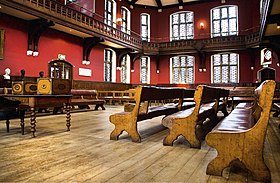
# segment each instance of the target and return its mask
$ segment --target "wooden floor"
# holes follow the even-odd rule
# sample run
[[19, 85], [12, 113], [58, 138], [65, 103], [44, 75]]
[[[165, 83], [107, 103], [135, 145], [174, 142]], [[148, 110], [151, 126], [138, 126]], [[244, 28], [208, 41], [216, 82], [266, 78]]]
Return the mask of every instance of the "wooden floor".
[[[72, 124], [70, 132], [66, 132], [65, 119], [65, 114], [42, 116], [37, 118], [37, 127], [36, 138], [31, 138], [29, 119], [26, 119], [26, 134], [22, 136], [20, 132], [19, 123], [17, 120], [12, 120], [10, 133], [6, 133], [4, 120], [0, 124], [0, 182], [114, 182], [188, 182], [192, 183], [215, 182], [253, 182], [249, 174], [244, 170], [227, 168], [224, 172], [222, 177], [205, 175], [207, 165], [216, 155], [216, 151], [203, 142], [201, 149], [196, 149], [190, 148], [187, 142], [182, 138], [177, 141], [172, 147], [162, 145], [162, 141], [168, 131], [160, 124], [161, 118], [155, 118], [152, 120], [140, 122], [138, 125], [142, 138], [142, 143], [132, 143], [127, 135], [122, 135], [120, 141], [113, 141], [108, 139], [113, 126], [108, 119], [109, 115], [116, 112], [122, 111], [122, 106], [106, 106], [106, 111], [93, 111], [72, 113]], [[272, 117], [269, 124], [264, 153], [265, 161], [271, 171], [272, 181], [276, 183], [280, 182], [280, 131], [277, 126], [280, 122], [280, 119]]]

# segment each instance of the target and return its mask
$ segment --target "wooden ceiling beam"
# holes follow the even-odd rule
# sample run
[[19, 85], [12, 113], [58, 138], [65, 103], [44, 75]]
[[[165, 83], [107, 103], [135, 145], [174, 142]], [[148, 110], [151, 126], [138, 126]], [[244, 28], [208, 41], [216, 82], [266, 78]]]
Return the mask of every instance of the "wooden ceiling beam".
[[161, 0], [156, 0], [157, 5], [159, 9], [162, 9], [162, 5]]
[[178, 0], [179, 5], [182, 6], [183, 6], [184, 3], [183, 0]]

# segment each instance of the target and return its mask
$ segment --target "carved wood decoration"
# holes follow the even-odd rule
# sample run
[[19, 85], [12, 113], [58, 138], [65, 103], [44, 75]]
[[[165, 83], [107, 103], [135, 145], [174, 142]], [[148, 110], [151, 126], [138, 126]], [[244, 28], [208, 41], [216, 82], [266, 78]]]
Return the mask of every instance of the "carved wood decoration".
[[4, 30], [2, 29], [0, 29], [0, 59], [3, 59], [4, 57]]
[[196, 50], [197, 50], [199, 58], [199, 69], [204, 69], [206, 68], [205, 63], [206, 55], [205, 51], [203, 51], [201, 50], [205, 47], [205, 43], [201, 41], [196, 41], [198, 42], [195, 42], [193, 46], [195, 49]]
[[255, 64], [256, 54], [259, 49], [253, 48], [249, 48], [248, 51], [249, 54], [251, 59], [251, 67], [254, 68], [255, 68]]
[[[39, 39], [42, 33], [46, 30], [51, 26], [54, 26], [54, 23], [45, 19], [37, 19], [29, 22], [28, 39], [28, 50], [31, 50], [35, 52], [38, 52], [38, 45]], [[33, 45], [33, 49], [32, 47]]]
[[120, 67], [121, 65], [121, 63], [124, 56], [133, 51], [133, 50], [128, 48], [120, 49], [113, 48], [116, 53], [117, 57], [117, 65], [115, 66]]
[[143, 53], [129, 53], [129, 55], [131, 59], [132, 63], [131, 61], [131, 70], [134, 70], [134, 64], [136, 60], [137, 59], [144, 55]]
[[91, 53], [92, 48], [98, 44], [99, 43], [104, 41], [104, 39], [99, 37], [90, 37], [88, 38], [84, 38], [83, 45], [83, 60], [89, 61], [90, 51]]

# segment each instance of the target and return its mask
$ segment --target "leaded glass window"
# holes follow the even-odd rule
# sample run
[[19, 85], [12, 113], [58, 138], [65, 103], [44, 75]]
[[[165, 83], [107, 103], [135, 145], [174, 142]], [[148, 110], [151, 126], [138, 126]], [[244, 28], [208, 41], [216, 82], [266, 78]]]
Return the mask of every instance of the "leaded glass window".
[[140, 82], [143, 84], [149, 84], [149, 58], [147, 57], [141, 57], [140, 62]]
[[171, 79], [172, 83], [176, 84], [179, 83], [194, 83], [194, 57], [192, 56], [177, 56], [171, 58], [171, 66], [172, 70], [171, 73], [172, 75]]
[[140, 25], [141, 29], [141, 37], [143, 41], [149, 41], [149, 34], [150, 36], [149, 29], [149, 23], [150, 25], [149, 21], [150, 19], [148, 14], [141, 14], [141, 27]]
[[113, 10], [114, 2], [111, 0], [106, 0], [105, 3], [105, 16], [104, 14], [105, 21], [104, 19], [105, 24], [110, 25], [108, 26], [113, 26]]
[[216, 54], [212, 56], [212, 69], [213, 67], [212, 74], [213, 74], [212, 77], [213, 78], [212, 82], [215, 83], [238, 83], [239, 73], [238, 71], [239, 55], [235, 53], [225, 53], [221, 54]]
[[231, 6], [224, 6], [215, 8], [211, 10], [212, 20], [212, 37], [226, 36], [237, 35], [238, 35], [238, 10], [237, 6], [229, 5]]
[[179, 12], [171, 15], [171, 40], [178, 40], [193, 39], [194, 37], [194, 13], [189, 11], [187, 12]]
[[130, 74], [129, 76], [130, 70], [129, 72], [130, 67], [129, 62], [127, 54], [126, 56], [124, 56], [121, 62], [120, 77], [121, 82], [124, 83], [128, 83], [131, 81], [129, 80]]
[[112, 82], [112, 66], [113, 52], [111, 50], [105, 49], [104, 52], [104, 81], [111, 82]]
[[127, 32], [128, 30], [128, 13], [127, 9], [123, 8], [121, 8], [121, 14], [122, 20], [121, 31], [123, 32]]

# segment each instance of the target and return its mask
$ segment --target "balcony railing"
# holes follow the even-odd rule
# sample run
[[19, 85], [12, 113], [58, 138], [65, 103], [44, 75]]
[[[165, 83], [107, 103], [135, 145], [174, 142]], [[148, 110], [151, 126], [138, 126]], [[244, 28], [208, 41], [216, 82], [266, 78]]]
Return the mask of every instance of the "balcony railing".
[[205, 51], [211, 51], [241, 49], [258, 45], [260, 41], [259, 29], [254, 30], [250, 30], [250, 32], [246, 32], [242, 35], [238, 36], [232, 36], [203, 39], [179, 40], [170, 42], [169, 38], [163, 39], [164, 38], [156, 39], [151, 38], [152, 42], [142, 42], [140, 35], [132, 31], [128, 31], [131, 34], [121, 31], [121, 27], [114, 23], [112, 27], [104, 23], [104, 18], [96, 14], [84, 13], [81, 12], [54, 1], [50, 0], [1, 0], [1, 2], [11, 7], [16, 7], [17, 9], [42, 18], [46, 18], [62, 25], [68, 26], [93, 36], [97, 36], [105, 38], [107, 40], [123, 46], [127, 48], [131, 48], [140, 52], [149, 53], [162, 53], [191, 52], [196, 52], [197, 50], [196, 44], [200, 44]]

